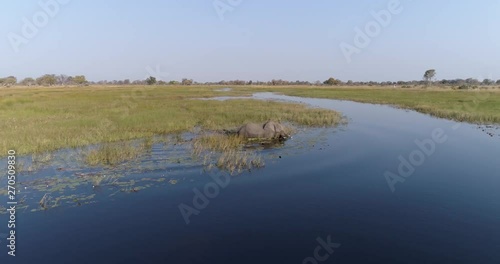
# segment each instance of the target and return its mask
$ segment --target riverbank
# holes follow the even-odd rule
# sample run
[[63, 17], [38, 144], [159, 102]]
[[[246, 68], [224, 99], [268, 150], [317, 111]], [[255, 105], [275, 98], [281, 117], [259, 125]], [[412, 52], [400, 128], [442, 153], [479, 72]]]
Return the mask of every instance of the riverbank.
[[463, 122], [479, 124], [500, 124], [500, 89], [490, 89], [460, 90], [433, 88], [413, 88], [409, 89], [401, 88], [372, 88], [366, 87], [332, 88], [301, 88], [288, 87], [281, 89], [275, 89], [280, 93], [291, 96], [345, 100], [365, 103], [384, 104], [390, 105], [401, 108], [414, 110], [418, 112], [442, 118]]
[[156, 135], [179, 133], [192, 131], [194, 127], [206, 130], [219, 130], [238, 126], [246, 122], [257, 122], [272, 119], [313, 127], [330, 126], [341, 123], [341, 114], [333, 111], [320, 109], [312, 109], [300, 104], [267, 102], [252, 100], [231, 100], [222, 102], [214, 100], [191, 100], [221, 96], [249, 96], [257, 92], [275, 92], [293, 96], [347, 100], [360, 102], [391, 105], [424, 113], [443, 118], [474, 123], [500, 124], [500, 89], [461, 91], [449, 89], [423, 88], [404, 89], [363, 87], [288, 87], [238, 86], [228, 90], [223, 87], [205, 86], [91, 86], [88, 87], [13, 87], [0, 89], [0, 157], [4, 157], [9, 149], [14, 149], [21, 154], [40, 153], [61, 149], [150, 137]]
[[151, 137], [155, 135], [173, 134], [191, 131], [196, 128], [204, 130], [219, 130], [237, 127], [246, 122], [263, 122], [269, 119], [293, 123], [297, 125], [315, 127], [332, 126], [341, 122], [342, 117], [340, 113], [331, 110], [315, 109], [299, 104], [270, 102], [251, 100], [232, 100], [223, 102], [212, 100], [192, 100], [198, 98], [207, 98], [217, 96], [248, 96], [252, 94], [252, 89], [237, 89], [220, 91], [218, 87], [189, 86], [137, 86], [115, 87], [92, 86], [88, 87], [29, 88], [15, 87], [0, 89], [0, 156], [4, 157], [9, 149], [13, 149], [20, 155], [52, 151], [64, 148], [71, 148], [100, 143], [116, 142]]

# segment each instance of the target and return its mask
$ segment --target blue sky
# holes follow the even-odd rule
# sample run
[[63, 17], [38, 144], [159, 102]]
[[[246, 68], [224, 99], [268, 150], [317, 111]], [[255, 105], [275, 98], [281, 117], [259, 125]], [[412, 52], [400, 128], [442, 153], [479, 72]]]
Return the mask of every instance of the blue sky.
[[[31, 21], [46, 11], [38, 4], [57, 0], [2, 1], [0, 13], [0, 76], [35, 77], [48, 73], [75, 75], [84, 74], [89, 80], [142, 79], [151, 74], [165, 80], [192, 78], [198, 81], [214, 81], [235, 79], [254, 80], [286, 79], [291, 80], [324, 80], [331, 76], [343, 80], [374, 81], [391, 81], [420, 79], [426, 69], [433, 68], [437, 69], [437, 78], [485, 78], [500, 79], [500, 0], [468, 1], [399, 0], [401, 13], [391, 15], [391, 22], [370, 38], [370, 44], [352, 54], [349, 64], [340, 47], [341, 42], [353, 46], [357, 27], [365, 33], [365, 25], [376, 21], [371, 13], [387, 9], [391, 0], [354, 0], [350, 1], [332, 0], [240, 0], [218, 0], [224, 4], [237, 3], [220, 18], [212, 0], [146, 0], [142, 1], [114, 0], [100, 1], [62, 0], [53, 17], [48, 16], [46, 25], [41, 24], [36, 34], [27, 39], [23, 33], [24, 19]], [[19, 42], [19, 37], [24, 38], [25, 42]]]

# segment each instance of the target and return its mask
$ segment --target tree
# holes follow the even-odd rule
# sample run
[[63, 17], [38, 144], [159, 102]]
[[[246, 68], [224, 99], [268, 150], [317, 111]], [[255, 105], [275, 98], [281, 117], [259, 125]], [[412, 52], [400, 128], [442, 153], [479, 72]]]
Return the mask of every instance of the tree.
[[497, 83], [495, 84], [500, 85], [500, 79], [495, 82]]
[[146, 79], [146, 83], [149, 85], [153, 85], [157, 83], [157, 81], [155, 77], [151, 76], [150, 77]]
[[482, 83], [482, 85], [493, 85], [495, 82], [493, 80], [489, 79], [484, 79]]
[[434, 69], [431, 69], [427, 70], [424, 74], [423, 78], [427, 83], [428, 86], [432, 80], [436, 75], [436, 70]]
[[74, 76], [73, 81], [75, 83], [78, 85], [83, 85], [87, 83], [86, 77], [84, 75], [80, 75], [78, 76]]
[[75, 84], [74, 79], [74, 77], [72, 76], [68, 76], [65, 82], [66, 85], [73, 85]]
[[126, 79], [122, 82], [126, 85], [129, 85], [130, 84], [130, 80], [128, 79]]
[[469, 78], [465, 80], [466, 83], [470, 85], [478, 85], [480, 84], [479, 80], [478, 80], [474, 78]]
[[341, 81], [332, 77], [327, 80], [322, 83], [326, 85], [331, 85], [331, 86], [335, 85], [339, 85], [341, 82]]
[[55, 85], [57, 83], [57, 79], [55, 74], [46, 74], [36, 79], [36, 82], [38, 85], [51, 86]]
[[19, 83], [22, 85], [27, 86], [31, 86], [36, 84], [35, 80], [33, 78], [29, 77], [25, 78]]
[[5, 78], [1, 78], [0, 81], [0, 85], [7, 86], [8, 86], [8, 87], [16, 84], [17, 82], [17, 78], [13, 76], [9, 76]]
[[245, 81], [241, 80], [232, 80], [234, 81], [229, 81], [229, 84], [232, 85], [245, 85], [246, 83]]
[[56, 77], [57, 81], [58, 84], [60, 85], [64, 85], [68, 83], [69, 76], [62, 74], [60, 75], [59, 75]]
[[184, 85], [191, 85], [193, 84], [193, 80], [191, 79], [183, 78], [181, 84]]

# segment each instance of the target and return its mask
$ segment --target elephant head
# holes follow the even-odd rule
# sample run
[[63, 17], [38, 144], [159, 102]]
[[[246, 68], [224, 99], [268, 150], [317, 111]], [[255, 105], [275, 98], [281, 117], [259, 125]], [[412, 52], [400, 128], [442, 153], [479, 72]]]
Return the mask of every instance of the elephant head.
[[263, 125], [263, 129], [267, 131], [273, 131], [274, 135], [273, 138], [283, 140], [288, 139], [290, 136], [287, 134], [285, 129], [284, 126], [279, 123], [272, 121], [268, 121]]

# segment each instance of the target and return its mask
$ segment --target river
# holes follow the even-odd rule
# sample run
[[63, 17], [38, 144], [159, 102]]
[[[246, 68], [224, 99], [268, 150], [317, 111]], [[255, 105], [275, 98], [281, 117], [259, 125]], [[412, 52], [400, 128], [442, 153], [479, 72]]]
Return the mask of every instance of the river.
[[[16, 216], [16, 257], [7, 256], [6, 239], [7, 214], [0, 215], [3, 237], [0, 246], [0, 263], [126, 263], [409, 263], [500, 263], [500, 139], [497, 127], [459, 123], [389, 106], [323, 99], [299, 98], [260, 92], [252, 97], [258, 100], [278, 100], [307, 103], [311, 106], [341, 111], [348, 119], [348, 124], [332, 129], [301, 130], [282, 147], [260, 150], [268, 158], [264, 168], [247, 171], [235, 177], [213, 170], [208, 172], [187, 158], [175, 161], [186, 150], [180, 145], [167, 149], [154, 145], [147, 159], [110, 170], [65, 169], [58, 165], [47, 166], [39, 171], [19, 175], [19, 200], [22, 196], [30, 206], [18, 209]], [[67, 195], [59, 203], [65, 205], [46, 210], [34, 209], [42, 194], [55, 192]], [[90, 175], [102, 177], [106, 183], [119, 183], [120, 188], [98, 188], [89, 181], [87, 185], [75, 180]], [[6, 182], [1, 182], [0, 187], [6, 190]], [[7, 203], [4, 194], [1, 205]]]

